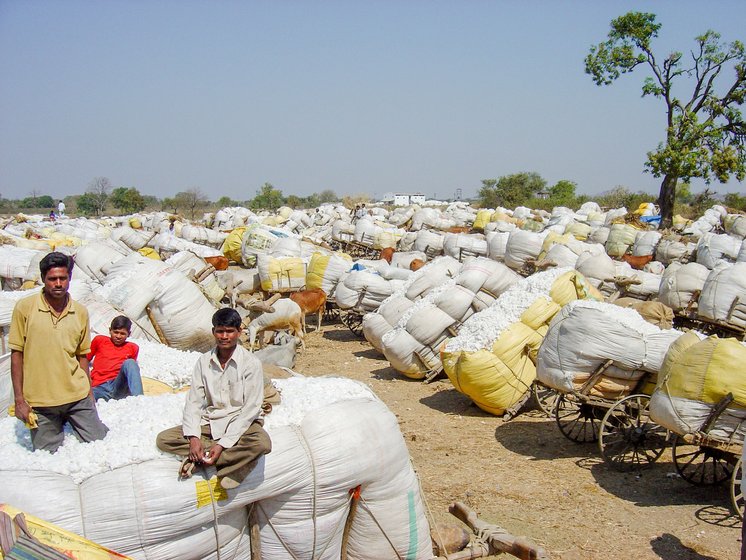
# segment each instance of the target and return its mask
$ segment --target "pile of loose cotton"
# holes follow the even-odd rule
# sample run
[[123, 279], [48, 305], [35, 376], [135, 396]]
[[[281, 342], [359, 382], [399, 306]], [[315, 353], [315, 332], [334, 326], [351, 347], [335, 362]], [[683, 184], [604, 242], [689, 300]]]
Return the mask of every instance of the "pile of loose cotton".
[[[14, 417], [0, 418], [0, 460], [3, 470], [47, 471], [69, 475], [77, 484], [94, 475], [123, 466], [151, 460], [164, 455], [155, 446], [156, 435], [161, 431], [181, 423], [186, 393], [132, 397], [121, 400], [99, 401], [97, 406], [100, 417], [109, 428], [107, 436], [102, 440], [89, 443], [79, 443], [67, 425], [64, 444], [54, 455], [44, 451], [32, 451], [29, 431]], [[266, 418], [265, 427], [271, 435], [273, 429], [281, 426], [298, 425], [308, 413], [336, 402], [361, 398], [376, 401], [375, 395], [365, 386], [349, 379], [332, 377], [311, 378], [297, 376], [292, 378], [272, 380], [281, 393], [281, 401]]]
[[550, 302], [549, 293], [554, 282], [558, 277], [573, 269], [569, 268], [555, 268], [550, 270], [534, 274], [516, 283], [509, 288], [489, 307], [471, 316], [462, 326], [457, 337], [451, 338], [446, 345], [446, 350], [450, 352], [466, 351], [472, 352], [482, 349], [490, 349], [495, 341], [506, 328], [520, 320], [521, 315], [541, 296]]
[[138, 359], [142, 375], [165, 383], [173, 388], [178, 389], [190, 383], [194, 367], [201, 353], [197, 352], [179, 350], [160, 343], [137, 339], [133, 340], [140, 348]]

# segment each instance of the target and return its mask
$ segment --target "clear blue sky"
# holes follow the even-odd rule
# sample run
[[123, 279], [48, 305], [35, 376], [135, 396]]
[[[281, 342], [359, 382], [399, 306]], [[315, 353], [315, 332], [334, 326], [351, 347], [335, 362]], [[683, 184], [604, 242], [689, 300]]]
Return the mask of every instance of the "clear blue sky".
[[[594, 194], [618, 185], [657, 193], [659, 180], [642, 172], [646, 155], [662, 139], [665, 121], [661, 101], [640, 96], [642, 73], [625, 76], [610, 87], [597, 87], [582, 69], [589, 47], [605, 39], [611, 19], [631, 10], [655, 12], [663, 26], [656, 46], [660, 51], [689, 50], [695, 36], [710, 28], [721, 33], [723, 41], [746, 40], [746, 1], [711, 2], [501, 1], [158, 1], [0, 0], [0, 195], [20, 199], [33, 191], [58, 197], [83, 193], [93, 177], [107, 176], [114, 186], [135, 186], [143, 193], [163, 197], [197, 186], [213, 200], [225, 195], [242, 201], [253, 197], [264, 181], [299, 197], [330, 188], [340, 195], [362, 193], [379, 196], [388, 191], [419, 192], [448, 199], [460, 187], [465, 197], [476, 193], [483, 179], [524, 171], [537, 171], [551, 184], [563, 178], [577, 182], [579, 192]], [[746, 190], [744, 183], [714, 187], [720, 193]]]

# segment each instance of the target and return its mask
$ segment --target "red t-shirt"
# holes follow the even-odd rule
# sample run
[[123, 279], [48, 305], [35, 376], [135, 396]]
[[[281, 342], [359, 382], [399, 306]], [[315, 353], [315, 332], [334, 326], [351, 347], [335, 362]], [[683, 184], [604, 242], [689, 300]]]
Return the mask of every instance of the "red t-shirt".
[[89, 361], [93, 360], [93, 364], [91, 374], [91, 382], [92, 386], [97, 386], [112, 379], [116, 378], [124, 361], [131, 358], [136, 360], [139, 352], [139, 348], [135, 343], [127, 341], [120, 347], [114, 345], [110, 337], [102, 335], [96, 335], [91, 342], [91, 350], [87, 357]]

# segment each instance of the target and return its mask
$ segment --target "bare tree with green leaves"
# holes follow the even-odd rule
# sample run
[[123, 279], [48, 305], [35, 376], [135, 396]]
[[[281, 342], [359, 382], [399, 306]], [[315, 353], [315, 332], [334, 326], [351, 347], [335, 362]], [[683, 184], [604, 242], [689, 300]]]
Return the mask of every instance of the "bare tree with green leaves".
[[106, 206], [112, 187], [110, 180], [105, 177], [95, 177], [89, 184], [86, 191], [86, 200], [90, 201], [93, 210], [98, 217], [104, 214]]
[[185, 191], [177, 193], [174, 198], [174, 203], [177, 208], [181, 208], [188, 212], [191, 220], [195, 219], [196, 210], [204, 208], [208, 205], [209, 201], [206, 195], [197, 187], [193, 187]]
[[[741, 42], [721, 43], [719, 34], [710, 30], [695, 38], [695, 48], [686, 56], [680, 52], [672, 52], [660, 60], [654, 52], [651, 43], [662, 26], [655, 21], [656, 16], [650, 13], [630, 12], [611, 21], [608, 40], [592, 47], [585, 61], [585, 69], [597, 85], [609, 85], [623, 74], [632, 72], [640, 66], [647, 67], [649, 74], [642, 85], [642, 96], [651, 95], [662, 100], [666, 108], [666, 139], [653, 151], [648, 152], [645, 167], [655, 177], [663, 177], [658, 200], [661, 210], [663, 228], [671, 225], [677, 182], [701, 177], [708, 185], [713, 178], [723, 183], [734, 177], [742, 181], [746, 175], [746, 126], [740, 111], [746, 94], [746, 52]], [[674, 85], [692, 91], [680, 97], [674, 90]], [[729, 82], [725, 74], [735, 75]]]

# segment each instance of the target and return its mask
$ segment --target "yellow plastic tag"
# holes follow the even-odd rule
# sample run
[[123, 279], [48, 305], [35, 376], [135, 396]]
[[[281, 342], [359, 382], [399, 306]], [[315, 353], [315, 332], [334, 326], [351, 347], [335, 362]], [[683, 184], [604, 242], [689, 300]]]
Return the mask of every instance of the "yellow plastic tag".
[[228, 496], [226, 491], [219, 483], [218, 477], [214, 477], [206, 481], [202, 480], [195, 481], [197, 500], [197, 509], [211, 504], [213, 500], [217, 502], [228, 499]]

